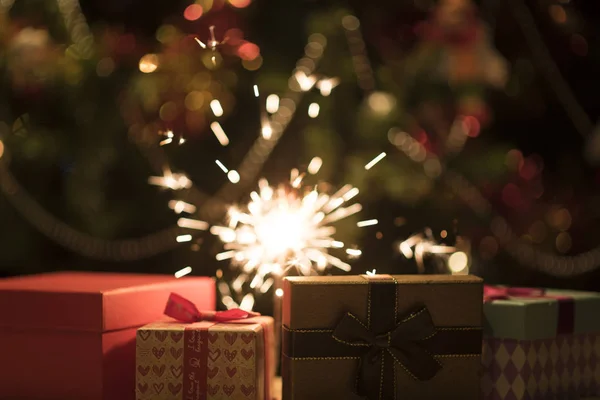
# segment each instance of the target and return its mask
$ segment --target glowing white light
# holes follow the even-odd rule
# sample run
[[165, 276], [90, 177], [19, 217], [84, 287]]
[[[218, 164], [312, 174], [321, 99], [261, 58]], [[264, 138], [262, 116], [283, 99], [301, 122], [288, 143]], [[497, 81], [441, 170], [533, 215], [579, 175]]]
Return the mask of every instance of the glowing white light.
[[316, 83], [317, 88], [319, 89], [322, 96], [329, 96], [331, 93], [332, 89], [336, 87], [339, 83], [339, 79], [337, 78], [329, 78], [320, 80]]
[[174, 136], [174, 134], [172, 130], [169, 130], [165, 132], [165, 135], [169, 138], [173, 138]]
[[378, 224], [378, 220], [376, 219], [369, 219], [371, 220], [366, 220], [357, 222], [357, 227], [363, 227], [372, 226]]
[[210, 102], [210, 107], [216, 117], [218, 117], [222, 116], [224, 112], [219, 100], [215, 99]]
[[190, 188], [192, 186], [192, 182], [183, 174], [172, 173], [168, 170], [164, 170], [164, 176], [160, 177], [156, 176], [152, 176], [148, 178], [148, 184], [154, 185], [173, 190], [178, 190]]
[[223, 129], [219, 123], [215, 121], [211, 123], [210, 127], [214, 134], [217, 139], [222, 146], [226, 146], [229, 144], [229, 140], [226, 134]]
[[181, 235], [177, 236], [176, 241], [180, 243], [187, 242], [191, 241], [192, 239], [192, 235], [188, 234], [184, 235]]
[[295, 78], [299, 86], [302, 91], [308, 91], [315, 85], [316, 81], [316, 77], [312, 76], [307, 76], [303, 71], [299, 70], [297, 70], [294, 75]]
[[362, 255], [362, 251], [358, 249], [352, 249], [348, 248], [347, 250], [346, 248], [346, 252], [349, 256], [358, 257]]
[[249, 293], [245, 295], [240, 303], [240, 304], [239, 308], [246, 311], [252, 311], [254, 304], [254, 296], [250, 293]]
[[186, 218], [179, 218], [177, 222], [177, 224], [179, 227], [198, 230], [206, 230], [210, 227], [208, 223], [204, 221]]
[[369, 170], [380, 161], [385, 157], [386, 157], [386, 153], [384, 152], [382, 152], [368, 163], [364, 166], [365, 170]]
[[194, 205], [187, 203], [183, 201], [174, 200], [170, 200], [168, 204], [169, 208], [171, 208], [176, 214], [180, 214], [183, 212], [185, 212], [189, 214], [193, 213], [196, 211], [196, 207]]
[[240, 180], [240, 176], [238, 172], [234, 170], [230, 170], [227, 174], [227, 176], [230, 181], [230, 182], [235, 184], [239, 182]]
[[221, 161], [217, 160], [215, 160], [215, 162], [223, 172], [227, 174], [229, 171]]
[[[258, 290], [268, 279], [267, 275], [285, 275], [289, 269], [295, 268], [299, 274], [306, 275], [324, 271], [329, 265], [347, 271], [351, 266], [328, 252], [346, 247], [344, 243], [334, 239], [335, 229], [331, 224], [361, 210], [361, 204], [353, 204], [347, 207], [342, 207], [346, 201], [342, 196], [352, 190], [352, 186], [347, 185], [331, 196], [320, 192], [315, 188], [301, 185], [304, 175], [294, 169], [290, 175], [289, 186], [271, 187], [264, 178], [259, 181], [258, 190], [250, 194], [250, 202], [244, 207], [231, 207], [229, 211], [229, 226], [212, 226], [209, 231], [220, 238], [226, 251], [217, 255], [218, 260], [231, 259], [233, 264], [241, 269], [241, 276], [250, 283], [251, 288]], [[348, 251], [349, 255], [356, 255], [361, 251], [353, 249]]]
[[167, 145], [165, 144], [170, 144], [173, 140], [173, 139], [169, 137], [170, 138], [167, 138], [159, 142], [159, 145], [162, 146]]
[[182, 137], [179, 139], [179, 145], [180, 145], [184, 144], [186, 140]]
[[192, 268], [189, 266], [186, 267], [174, 273], [175, 278], [180, 278], [192, 272]]
[[282, 297], [284, 293], [283, 290], [284, 289], [279, 288], [277, 290], [276, 288], [275, 295], [278, 297]]
[[448, 266], [452, 272], [457, 273], [463, 271], [467, 267], [468, 263], [468, 256], [463, 252], [459, 251], [451, 255], [448, 259]]
[[322, 166], [323, 162], [321, 158], [319, 157], [315, 157], [313, 158], [312, 158], [307, 168], [308, 173], [312, 175], [313, 175], [317, 174]]
[[308, 112], [309, 117], [314, 118], [316, 118], [319, 114], [320, 108], [319, 104], [315, 103], [312, 103], [309, 105]]
[[369, 276], [375, 276], [376, 274], [376, 269], [371, 270], [373, 271], [366, 271], [366, 275]]
[[264, 139], [270, 139], [272, 136], [273, 131], [269, 123], [267, 122], [265, 123], [264, 123], [261, 129], [261, 134]]
[[259, 90], [258, 85], [254, 85], [253, 88], [254, 89], [254, 93], [255, 97], [259, 97]]
[[266, 102], [266, 110], [267, 112], [272, 114], [278, 111], [279, 107], [280, 100], [279, 98], [276, 94], [272, 94], [267, 97]]

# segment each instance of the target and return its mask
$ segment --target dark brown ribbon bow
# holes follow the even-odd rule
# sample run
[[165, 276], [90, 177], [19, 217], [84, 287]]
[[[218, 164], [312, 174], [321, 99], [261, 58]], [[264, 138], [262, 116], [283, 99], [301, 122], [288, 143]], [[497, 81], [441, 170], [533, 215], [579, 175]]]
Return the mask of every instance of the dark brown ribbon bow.
[[388, 397], [394, 386], [389, 382], [382, 382], [385, 376], [394, 371], [393, 362], [400, 364], [414, 378], [418, 380], [428, 380], [434, 377], [441, 367], [437, 360], [427, 351], [425, 340], [434, 336], [436, 332], [431, 316], [427, 308], [424, 306], [409, 314], [398, 323], [393, 330], [379, 334], [371, 331], [351, 313], [347, 313], [337, 325], [332, 335], [336, 340], [350, 346], [364, 346], [365, 350], [362, 356], [359, 369], [358, 384], [358, 394], [373, 400], [382, 398], [386, 399], [395, 397]]

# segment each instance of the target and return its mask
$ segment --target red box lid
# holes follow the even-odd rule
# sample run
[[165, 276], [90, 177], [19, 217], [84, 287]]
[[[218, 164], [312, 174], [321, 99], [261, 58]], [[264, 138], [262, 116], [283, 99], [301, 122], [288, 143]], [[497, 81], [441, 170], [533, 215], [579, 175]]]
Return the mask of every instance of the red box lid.
[[177, 279], [169, 275], [155, 275], [81, 272], [59, 272], [53, 273], [3, 279], [0, 280], [0, 328], [23, 329], [58, 329], [84, 331], [103, 332], [136, 327], [164, 318], [163, 312], [170, 292], [174, 292], [183, 296], [195, 303], [199, 310], [214, 310], [216, 305], [215, 281], [211, 278], [203, 277], [186, 277]]

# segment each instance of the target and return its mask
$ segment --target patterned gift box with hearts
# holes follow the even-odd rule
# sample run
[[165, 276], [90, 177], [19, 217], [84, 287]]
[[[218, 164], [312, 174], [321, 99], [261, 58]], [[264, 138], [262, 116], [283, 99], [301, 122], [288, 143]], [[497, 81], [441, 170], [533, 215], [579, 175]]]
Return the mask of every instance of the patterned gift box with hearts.
[[242, 323], [228, 323], [200, 322], [188, 324], [177, 322], [160, 322], [144, 326], [138, 330], [136, 340], [137, 364], [136, 399], [141, 400], [151, 399], [162, 400], [177, 400], [200, 399], [215, 400], [270, 399], [270, 385], [274, 376], [273, 319], [269, 317], [254, 317]]

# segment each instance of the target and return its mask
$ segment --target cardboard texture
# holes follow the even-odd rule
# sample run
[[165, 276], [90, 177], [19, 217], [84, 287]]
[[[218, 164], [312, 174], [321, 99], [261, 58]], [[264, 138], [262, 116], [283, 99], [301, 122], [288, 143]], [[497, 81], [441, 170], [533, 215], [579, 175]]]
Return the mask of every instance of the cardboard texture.
[[546, 289], [542, 297], [512, 297], [508, 299], [494, 300], [484, 304], [483, 378], [482, 383], [483, 396], [487, 400], [540, 400], [549, 398], [564, 399], [578, 399], [584, 396], [600, 395], [600, 320], [597, 316], [600, 305], [600, 294], [596, 293]]
[[[426, 305], [438, 333], [445, 328], [449, 331], [460, 328], [476, 333], [469, 345], [476, 350], [471, 354], [457, 354], [435, 357], [442, 367], [432, 379], [425, 381], [416, 380], [395, 362], [385, 368], [394, 368], [394, 391], [396, 399], [476, 399], [480, 398], [482, 286], [482, 280], [473, 276], [396, 275], [390, 278], [396, 280], [396, 317], [403, 315], [417, 304]], [[369, 277], [358, 276], [302, 277], [286, 278], [284, 282], [283, 317], [284, 332], [289, 331], [322, 330], [327, 333], [334, 329], [344, 314], [350, 312], [366, 325], [369, 314]], [[282, 377], [283, 381], [283, 398], [287, 400], [359, 399], [355, 392], [359, 367], [359, 357], [294, 357], [289, 354], [295, 351], [295, 344], [287, 343], [284, 333]], [[383, 304], [371, 304], [371, 309]]]
[[135, 334], [138, 327], [161, 318], [170, 292], [180, 293], [207, 310], [214, 309], [216, 301], [214, 280], [207, 278], [186, 278], [178, 280], [170, 276], [125, 274], [61, 272], [0, 280], [0, 398], [19, 399], [102, 400], [132, 399], [135, 394]]
[[274, 376], [274, 356], [273, 319], [269, 317], [255, 317], [240, 323], [226, 323], [200, 322], [188, 324], [179, 322], [160, 322], [147, 325], [138, 330], [136, 342], [136, 381], [136, 400], [181, 400], [185, 399], [230, 400], [270, 400], [272, 391], [271, 387]]

